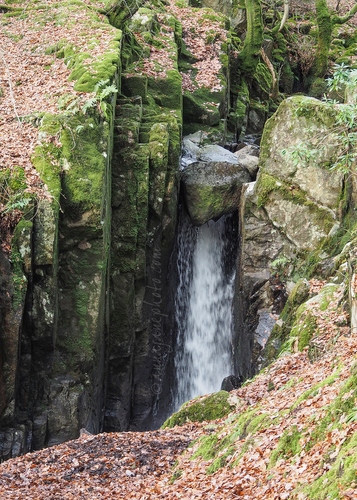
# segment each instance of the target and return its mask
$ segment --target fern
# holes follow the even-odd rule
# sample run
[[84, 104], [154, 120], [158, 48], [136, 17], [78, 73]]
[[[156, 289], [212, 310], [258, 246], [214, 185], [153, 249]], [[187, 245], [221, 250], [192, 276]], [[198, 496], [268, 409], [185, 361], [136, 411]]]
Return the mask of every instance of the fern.
[[103, 89], [102, 90], [99, 95], [100, 99], [103, 99], [109, 95], [113, 93], [117, 93], [118, 91], [118, 90], [115, 85], [111, 85], [109, 86], [108, 86]]
[[3, 212], [6, 213], [10, 212], [14, 210], [19, 210], [21, 211], [26, 208], [30, 201], [30, 198], [22, 198], [22, 199], [11, 201], [11, 200], [7, 203], [5, 208]]
[[92, 108], [97, 104], [97, 99], [96, 97], [92, 97], [85, 101], [85, 102], [82, 107], [82, 111], [85, 115], [87, 111]]
[[101, 80], [98, 82], [96, 84], [94, 88], [94, 92], [98, 93], [98, 92], [101, 88], [106, 87], [109, 82], [109, 79], [105, 79], [107, 80]]

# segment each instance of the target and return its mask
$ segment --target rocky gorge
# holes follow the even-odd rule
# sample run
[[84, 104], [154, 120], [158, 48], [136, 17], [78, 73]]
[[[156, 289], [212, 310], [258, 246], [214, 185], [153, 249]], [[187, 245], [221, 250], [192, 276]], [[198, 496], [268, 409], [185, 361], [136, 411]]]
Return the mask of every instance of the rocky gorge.
[[[2, 460], [76, 438], [83, 427], [93, 434], [103, 431], [147, 430], [158, 427], [173, 412], [172, 392], [176, 343], [175, 305], [178, 208], [184, 206], [196, 227], [231, 213], [237, 222], [239, 243], [236, 257], [233, 311], [234, 374], [238, 380], [249, 379], [276, 356], [287, 342], [304, 350], [318, 327], [309, 323], [307, 310], [299, 309], [308, 299], [306, 280], [316, 268], [326, 278], [333, 276], [335, 286], [344, 280], [352, 330], [355, 326], [354, 237], [355, 179], [340, 168], [332, 169], [346, 153], [340, 111], [345, 104], [323, 102], [314, 96], [296, 95], [290, 97], [292, 68], [285, 63], [281, 69], [280, 102], [271, 99], [272, 75], [262, 59], [251, 74], [238, 71], [237, 40], [251, 29], [245, 1], [229, 11], [226, 4], [192, 6], [161, 3], [116, 2], [98, 7], [89, 2], [68, 2], [65, 10], [52, 6], [50, 14], [43, 5], [30, 7], [29, 24], [51, 16], [45, 23], [70, 26], [76, 18], [86, 34], [101, 30], [107, 35], [105, 52], [95, 54], [96, 41], [84, 49], [77, 40], [63, 39], [52, 45], [39, 45], [50, 68], [59, 59], [69, 70], [73, 91], [53, 113], [42, 107], [22, 116], [20, 120], [35, 130], [36, 144], [30, 159], [47, 191], [45, 196], [26, 195], [26, 180], [20, 168], [1, 171], [3, 213], [21, 199], [26, 201], [11, 233], [11, 249], [0, 252], [1, 285], [0, 434]], [[7, 43], [21, 43], [14, 38], [23, 17], [20, 5], [1, 6]], [[264, 42], [273, 62], [281, 57], [284, 40], [272, 36]], [[261, 135], [260, 146], [244, 144], [244, 136], [252, 133]], [[347, 88], [347, 104], [352, 103], [356, 83], [352, 75]], [[222, 146], [239, 142], [239, 149], [234, 154]], [[187, 162], [181, 172], [180, 158]], [[3, 229], [2, 242], [9, 236]]]

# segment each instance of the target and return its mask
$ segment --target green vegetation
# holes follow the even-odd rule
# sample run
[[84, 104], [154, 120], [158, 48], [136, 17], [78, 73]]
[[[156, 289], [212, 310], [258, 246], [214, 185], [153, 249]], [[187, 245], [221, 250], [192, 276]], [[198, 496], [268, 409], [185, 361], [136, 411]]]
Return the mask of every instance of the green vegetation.
[[14, 311], [20, 311], [24, 307], [25, 295], [26, 297], [28, 279], [26, 273], [29, 273], [31, 269], [30, 258], [31, 240], [31, 236], [33, 224], [32, 220], [28, 220], [24, 218], [16, 225], [12, 240], [11, 260], [12, 268], [12, 283], [13, 287], [12, 294], [12, 303]]
[[301, 434], [298, 430], [297, 426], [293, 426], [284, 432], [277, 446], [271, 454], [270, 458], [269, 467], [275, 467], [276, 463], [280, 458], [289, 459], [301, 452], [300, 438], [301, 440]]
[[233, 407], [229, 404], [228, 399], [229, 393], [225, 391], [221, 391], [211, 395], [197, 401], [192, 401], [183, 405], [178, 412], [174, 413], [170, 418], [163, 423], [162, 428], [170, 428], [177, 425], [181, 425], [189, 421], [193, 422], [198, 421], [196, 422], [208, 421], [223, 417], [229, 413]]
[[31, 202], [34, 198], [34, 194], [26, 190], [27, 186], [24, 169], [18, 166], [15, 166], [11, 169], [5, 169], [0, 171], [0, 205], [3, 213], [12, 213], [15, 211], [25, 212], [31, 209]]
[[263, 22], [261, 6], [261, 2], [258, 0], [246, 0], [245, 3], [247, 19], [247, 31], [243, 47], [239, 55], [239, 68], [245, 79], [253, 76], [259, 61], [259, 55], [261, 50], [263, 38]]

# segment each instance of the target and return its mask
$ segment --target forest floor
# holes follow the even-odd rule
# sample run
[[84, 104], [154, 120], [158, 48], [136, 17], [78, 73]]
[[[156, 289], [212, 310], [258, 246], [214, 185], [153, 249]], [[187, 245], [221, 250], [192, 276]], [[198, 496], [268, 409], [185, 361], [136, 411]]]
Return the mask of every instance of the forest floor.
[[[314, 339], [315, 350], [310, 347], [300, 352], [283, 355], [256, 377], [241, 388], [231, 392], [229, 398], [233, 408], [229, 416], [210, 422], [192, 422], [170, 429], [142, 432], [106, 433], [92, 435], [83, 430], [78, 439], [9, 460], [0, 465], [0, 497], [8, 500], [131, 499], [149, 500], [162, 499], [269, 500], [282, 499], [357, 499], [357, 383], [357, 338], [346, 325], [343, 310], [332, 316], [341, 298], [342, 288], [336, 295], [336, 302], [325, 313], [325, 328], [319, 338]], [[310, 283], [312, 295], [321, 287], [316, 280]]]

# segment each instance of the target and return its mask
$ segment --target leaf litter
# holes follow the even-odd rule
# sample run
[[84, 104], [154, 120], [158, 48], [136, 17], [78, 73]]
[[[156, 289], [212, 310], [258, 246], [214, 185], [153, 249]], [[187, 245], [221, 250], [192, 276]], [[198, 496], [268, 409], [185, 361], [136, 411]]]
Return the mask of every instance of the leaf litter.
[[[142, 432], [105, 433], [94, 435], [83, 432], [78, 439], [7, 461], [0, 466], [0, 497], [10, 499], [110, 499], [114, 498], [149, 499], [213, 499], [217, 500], [240, 499], [260, 500], [271, 499], [309, 499], [303, 488], [325, 474], [338, 458], [340, 452], [357, 431], [357, 419], [350, 419], [342, 410], [336, 421], [331, 423], [320, 437], [314, 441], [314, 433], [340, 394], [347, 381], [356, 368], [357, 337], [344, 327], [336, 334], [338, 325], [327, 322], [324, 334], [326, 343], [333, 342], [333, 347], [324, 351], [315, 359], [311, 359], [308, 346], [303, 351], [283, 355], [246, 385], [230, 393], [230, 400], [235, 407], [229, 416], [212, 422], [190, 423], [170, 429]], [[242, 431], [232, 440], [229, 454], [221, 453], [222, 459], [220, 466], [214, 473], [207, 472], [214, 459], [207, 459], [194, 455], [201, 443], [200, 438], [214, 434], [221, 443], [236, 431], [239, 417], [248, 410], [250, 417], [264, 416], [265, 425], [249, 431]], [[286, 433], [291, 433], [293, 428], [299, 433], [298, 447], [295, 454], [281, 453], [273, 465], [272, 456]], [[357, 492], [357, 481], [348, 487], [342, 483], [339, 499], [350, 498], [351, 491]], [[342, 397], [341, 402], [356, 397], [353, 385]], [[357, 452], [352, 450], [355, 455], [354, 467], [357, 472]]]

